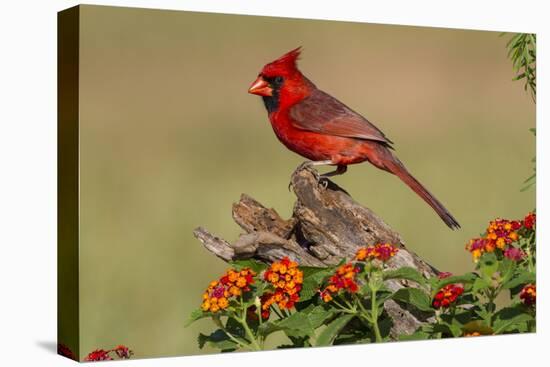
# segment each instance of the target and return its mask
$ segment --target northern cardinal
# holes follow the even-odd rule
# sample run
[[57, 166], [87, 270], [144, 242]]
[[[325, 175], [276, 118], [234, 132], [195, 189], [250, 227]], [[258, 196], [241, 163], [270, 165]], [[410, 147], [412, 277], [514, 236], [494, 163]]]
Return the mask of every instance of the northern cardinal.
[[385, 136], [383, 132], [366, 119], [335, 98], [319, 89], [297, 69], [297, 60], [300, 55], [301, 49], [297, 48], [285, 54], [273, 62], [266, 64], [248, 90], [249, 93], [261, 96], [268, 113], [269, 120], [278, 139], [290, 150], [310, 160], [304, 164], [308, 166], [327, 165], [335, 165], [337, 169], [322, 176], [327, 177], [345, 173], [348, 165], [367, 161], [379, 168], [397, 176], [434, 209], [444, 222], [452, 229], [460, 228], [459, 224], [446, 208], [417, 180], [409, 173], [403, 164], [392, 152], [392, 141]]

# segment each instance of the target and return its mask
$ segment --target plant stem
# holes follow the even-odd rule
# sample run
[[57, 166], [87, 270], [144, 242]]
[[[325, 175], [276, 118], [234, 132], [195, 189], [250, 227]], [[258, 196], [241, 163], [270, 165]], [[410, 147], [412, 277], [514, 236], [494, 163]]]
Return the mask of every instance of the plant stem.
[[280, 312], [278, 311], [276, 307], [272, 306], [271, 307], [271, 308], [274, 312], [279, 318], [279, 319], [283, 319], [284, 318]]
[[334, 299], [332, 299], [331, 302], [333, 302], [345, 312], [348, 313], [355, 314], [356, 312], [356, 310], [352, 308], [349, 308], [343, 305]]
[[[242, 296], [240, 298], [241, 311], [242, 311], [241, 317], [236, 319], [243, 327], [253, 349], [257, 351], [261, 351], [263, 349], [262, 348], [259, 344], [250, 328], [246, 320], [247, 312], [246, 308], [243, 301]], [[261, 314], [260, 317], [261, 319]]]
[[238, 319], [239, 323], [240, 322], [244, 329], [247, 336], [250, 340], [252, 346], [254, 350], [259, 351], [263, 350], [262, 349], [262, 348], [254, 336], [246, 321], [246, 313], [245, 315], [242, 319]]
[[212, 319], [216, 325], [217, 326], [233, 341], [242, 348], [247, 348], [252, 350], [249, 345], [243, 343], [234, 336], [228, 331], [226, 329], [223, 324], [219, 318], [220, 317], [212, 317]]
[[376, 342], [382, 342], [383, 340], [381, 336], [380, 331], [378, 325], [378, 305], [376, 299], [376, 289], [371, 289], [372, 293], [371, 300], [371, 308], [372, 326], [375, 334]]
[[493, 316], [496, 306], [494, 303], [494, 299], [496, 298], [495, 291], [491, 289], [489, 289], [486, 294], [488, 301], [487, 305], [486, 310], [488, 314], [488, 321], [489, 327], [493, 328], [492, 327], [493, 323]]

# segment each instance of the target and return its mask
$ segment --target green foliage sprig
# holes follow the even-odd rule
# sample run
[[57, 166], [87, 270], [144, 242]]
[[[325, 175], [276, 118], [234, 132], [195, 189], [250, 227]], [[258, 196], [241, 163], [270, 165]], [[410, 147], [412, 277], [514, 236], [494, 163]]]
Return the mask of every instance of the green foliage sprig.
[[513, 35], [506, 45], [508, 52], [508, 57], [512, 60], [514, 71], [517, 73], [513, 80], [525, 80], [524, 88], [527, 92], [528, 87], [534, 101], [536, 101], [536, 34], [519, 33], [514, 35]]

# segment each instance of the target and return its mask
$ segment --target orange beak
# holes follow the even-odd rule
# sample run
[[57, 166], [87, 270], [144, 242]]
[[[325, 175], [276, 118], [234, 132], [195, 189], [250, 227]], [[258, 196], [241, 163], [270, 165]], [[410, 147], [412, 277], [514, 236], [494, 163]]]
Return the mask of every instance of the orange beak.
[[248, 93], [257, 95], [262, 96], [272, 96], [273, 89], [272, 91], [272, 89], [266, 81], [260, 76], [258, 76], [258, 77], [252, 84], [248, 90]]

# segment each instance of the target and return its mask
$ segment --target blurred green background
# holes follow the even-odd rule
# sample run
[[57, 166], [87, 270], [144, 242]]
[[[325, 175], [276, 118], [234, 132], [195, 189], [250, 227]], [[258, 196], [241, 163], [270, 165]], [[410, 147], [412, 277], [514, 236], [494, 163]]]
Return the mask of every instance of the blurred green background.
[[196, 346], [197, 333], [213, 330], [209, 320], [200, 321], [188, 328], [182, 327], [189, 313], [199, 306], [202, 290], [227, 267], [204, 249], [191, 233], [199, 224], [231, 241], [241, 232], [231, 218], [231, 205], [244, 192], [289, 217], [295, 196], [286, 189], [290, 173], [303, 160], [280, 144], [273, 134], [260, 98], [245, 93], [263, 65], [295, 47], [304, 46], [300, 69], [319, 86], [371, 120], [394, 141], [397, 154], [413, 174], [439, 198], [460, 222], [463, 230], [451, 232], [424, 202], [396, 178], [367, 164], [352, 166], [346, 175], [335, 179], [359, 202], [373, 209], [401, 234], [409, 247], [441, 270], [459, 273], [473, 269], [464, 244], [483, 230], [490, 219], [497, 216], [519, 218], [535, 206], [534, 190], [521, 194], [522, 181], [531, 174], [535, 142], [528, 128], [535, 126], [535, 107], [520, 82], [512, 82], [513, 72], [505, 50], [506, 37], [490, 32], [211, 14], [108, 7], [84, 6], [81, 13], [80, 137], [81, 149], [80, 287], [81, 349], [83, 357], [94, 348], [109, 348], [121, 343], [133, 348], [136, 357], [205, 353]]

